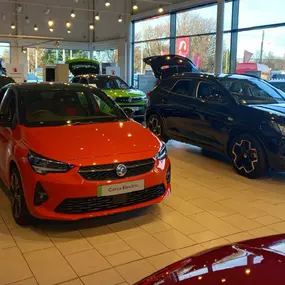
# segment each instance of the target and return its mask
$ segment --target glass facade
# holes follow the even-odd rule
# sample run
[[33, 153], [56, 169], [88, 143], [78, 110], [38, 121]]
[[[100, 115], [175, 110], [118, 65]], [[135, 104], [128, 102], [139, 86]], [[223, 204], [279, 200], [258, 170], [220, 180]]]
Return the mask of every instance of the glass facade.
[[[235, 73], [250, 74], [262, 77], [268, 79], [272, 77], [282, 77], [283, 73], [285, 78], [285, 38], [283, 37], [285, 30], [284, 0], [228, 0], [225, 4], [224, 26], [223, 73]], [[190, 58], [202, 72], [206, 72], [213, 73], [215, 65], [217, 10], [217, 2], [212, 4], [181, 11], [172, 12], [171, 14], [144, 20], [133, 23], [134, 34], [133, 41], [133, 83], [137, 81], [138, 75], [149, 75], [149, 67], [144, 65], [143, 58], [150, 55], [160, 55], [168, 53], [174, 53]]]
[[10, 43], [2, 42], [0, 42], [0, 61], [4, 63], [4, 66], [6, 63], [10, 63]]

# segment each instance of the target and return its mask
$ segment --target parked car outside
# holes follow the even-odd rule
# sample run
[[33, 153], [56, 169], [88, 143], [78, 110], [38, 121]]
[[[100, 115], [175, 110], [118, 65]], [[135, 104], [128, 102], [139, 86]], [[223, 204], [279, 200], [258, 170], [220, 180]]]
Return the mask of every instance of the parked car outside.
[[174, 139], [196, 145], [211, 151], [225, 153], [230, 159], [235, 170], [240, 174], [250, 178], [256, 178], [264, 175], [269, 168], [280, 171], [285, 171], [285, 93], [259, 78], [241, 75], [222, 75], [216, 76], [212, 75], [189, 73], [184, 73], [172, 76], [162, 81], [151, 93], [147, 104], [146, 117], [147, 127], [163, 140]]
[[237, 243], [220, 247], [200, 253], [177, 262], [157, 272], [134, 285], [156, 285], [160, 284], [169, 285], [218, 285], [222, 284], [239, 285], [251, 285], [255, 284], [266, 285], [268, 284], [281, 285], [285, 284], [284, 267], [285, 257], [285, 234], [274, 236], [261, 238]]
[[78, 84], [50, 83], [24, 83], [10, 85], [4, 96], [0, 108], [0, 177], [11, 192], [12, 210], [15, 221], [21, 225], [29, 224], [32, 216], [40, 219], [61, 220], [75, 220], [118, 213], [144, 207], [162, 201], [170, 192], [170, 163], [165, 145], [147, 129], [127, 117], [126, 113], [108, 96], [100, 90], [92, 87]]
[[285, 80], [270, 80], [269, 83], [279, 89], [283, 91], [284, 93], [285, 91]]

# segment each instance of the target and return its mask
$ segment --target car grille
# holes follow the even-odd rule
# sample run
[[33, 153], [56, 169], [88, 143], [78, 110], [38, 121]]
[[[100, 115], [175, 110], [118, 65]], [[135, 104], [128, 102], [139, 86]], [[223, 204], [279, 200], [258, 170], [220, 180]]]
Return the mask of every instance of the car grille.
[[153, 169], [154, 165], [154, 159], [150, 158], [152, 159], [148, 159], [137, 161], [124, 163], [120, 163], [120, 164], [124, 164], [127, 168], [127, 172], [125, 176], [121, 177], [117, 176], [116, 169], [119, 164], [108, 164], [104, 165], [92, 166], [80, 167], [78, 173], [85, 179], [91, 181], [95, 181], [114, 180], [121, 179], [129, 177], [137, 176], [149, 172]]
[[123, 194], [112, 196], [101, 197], [97, 197], [75, 198], [67, 199], [60, 203], [54, 211], [58, 213], [73, 214], [78, 214], [94, 212], [99, 211], [110, 210], [119, 208], [129, 206], [146, 202], [153, 200], [165, 194], [165, 186], [162, 184], [157, 186], [139, 191]]
[[143, 97], [118, 97], [114, 100], [118, 103], [134, 103], [138, 102], [143, 101]]

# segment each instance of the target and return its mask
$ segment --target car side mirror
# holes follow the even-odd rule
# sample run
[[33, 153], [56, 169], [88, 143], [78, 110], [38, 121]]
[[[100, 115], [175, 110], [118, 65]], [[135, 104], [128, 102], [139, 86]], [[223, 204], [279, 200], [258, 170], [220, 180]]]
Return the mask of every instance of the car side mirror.
[[130, 118], [133, 118], [134, 114], [134, 113], [133, 109], [129, 108], [124, 108], [124, 111], [126, 115]]
[[5, 127], [12, 127], [12, 121], [10, 117], [6, 116], [1, 114], [0, 117], [0, 126]]

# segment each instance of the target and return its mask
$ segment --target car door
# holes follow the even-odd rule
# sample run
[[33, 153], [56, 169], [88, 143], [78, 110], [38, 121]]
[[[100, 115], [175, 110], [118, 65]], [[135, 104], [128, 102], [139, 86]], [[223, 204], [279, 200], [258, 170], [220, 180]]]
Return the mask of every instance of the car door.
[[200, 118], [199, 122], [197, 125], [198, 134], [201, 140], [201, 146], [204, 147], [213, 149], [223, 151], [228, 139], [228, 134], [235, 121], [236, 114], [234, 103], [232, 99], [226, 91], [220, 87], [216, 82], [202, 80], [198, 82], [196, 89], [196, 96], [199, 102], [197, 106], [196, 111]]
[[200, 102], [195, 98], [194, 94], [196, 83], [196, 79], [193, 78], [179, 79], [168, 94], [167, 105], [168, 114], [167, 117], [167, 125], [169, 133], [174, 137], [184, 140], [196, 143], [199, 139], [197, 131], [197, 122], [199, 121], [199, 117], [196, 111], [197, 104]]
[[[8, 177], [4, 177], [4, 174], [7, 173], [7, 168], [6, 170], [7, 165], [9, 149], [10, 149], [10, 151], [13, 146], [13, 135], [14, 129], [13, 131], [11, 127], [0, 126], [0, 166], [1, 178], [5, 180]], [[0, 115], [10, 119], [8, 120], [12, 123], [16, 125], [17, 116], [16, 115], [16, 96], [15, 92], [11, 89], [8, 89], [5, 95], [1, 104], [0, 111]]]

